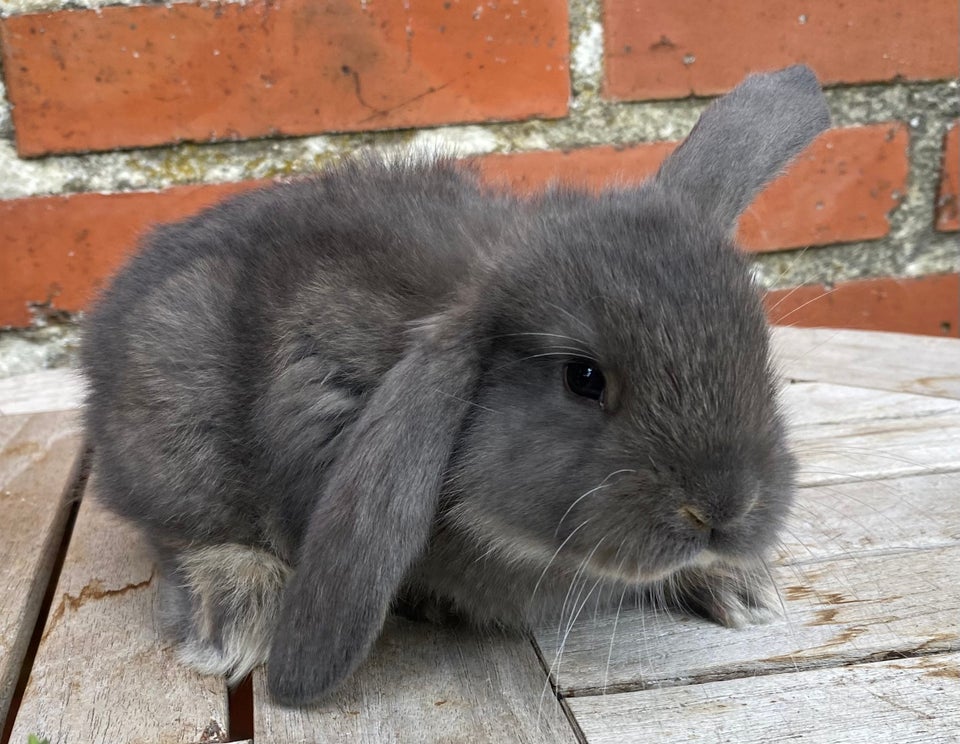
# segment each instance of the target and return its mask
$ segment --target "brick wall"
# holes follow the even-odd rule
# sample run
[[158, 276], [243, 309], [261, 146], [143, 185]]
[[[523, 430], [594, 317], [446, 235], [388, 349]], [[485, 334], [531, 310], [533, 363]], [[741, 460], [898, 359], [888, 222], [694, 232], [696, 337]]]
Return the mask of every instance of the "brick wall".
[[956, 0], [698, 0], [683, 2], [656, 0], [250, 0], [244, 4], [183, 2], [67, 9], [55, 0], [7, 0], [0, 4], [3, 94], [0, 115], [0, 326], [22, 327], [82, 311], [149, 225], [183, 215], [266, 179], [310, 172], [360, 147], [442, 146], [478, 160], [486, 179], [527, 191], [556, 178], [598, 189], [607, 182], [636, 182], [651, 174], [713, 96], [732, 88], [747, 72], [807, 61], [825, 82], [835, 123], [786, 175], [769, 187], [741, 219], [740, 239], [755, 261], [774, 321], [952, 335], [960, 334], [960, 238], [958, 222], [958, 6]]

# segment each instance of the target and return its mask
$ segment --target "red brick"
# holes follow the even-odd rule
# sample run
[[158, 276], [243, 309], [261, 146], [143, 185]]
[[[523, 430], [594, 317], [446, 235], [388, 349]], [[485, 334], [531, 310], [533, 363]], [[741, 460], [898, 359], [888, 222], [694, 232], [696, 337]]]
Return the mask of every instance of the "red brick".
[[914, 278], [886, 278], [861, 280], [842, 283], [831, 289], [820, 285], [811, 285], [769, 292], [766, 298], [769, 317], [774, 324], [807, 327], [836, 327], [935, 335], [960, 336], [960, 274], [947, 274]]
[[137, 237], [152, 225], [183, 217], [234, 193], [256, 186], [257, 181], [236, 184], [178, 187], [166, 191], [113, 194], [81, 194], [68, 196], [27, 198], [0, 202], [0, 278], [0, 326], [26, 326], [31, 321], [27, 303], [49, 303], [50, 310], [83, 310], [104, 283], [136, 246]]
[[859, 0], [850, 3], [831, 0], [714, 0], [697, 2], [665, 2], [661, 0], [604, 0], [606, 96], [623, 100], [663, 99], [699, 95], [714, 95], [732, 88], [746, 73], [805, 62], [811, 65], [825, 84], [957, 78], [958, 74], [958, 3], [954, 0]]
[[[180, 218], [229, 194], [255, 186], [256, 182], [209, 186], [180, 187], [157, 193], [93, 194], [31, 198], [0, 202], [0, 278], [0, 325], [25, 325], [29, 322], [28, 303], [50, 303], [52, 309], [81, 310], [134, 247], [137, 235], [153, 224]], [[739, 236], [748, 250], [763, 251], [802, 245], [866, 239], [887, 233], [886, 212], [895, 204], [894, 193], [902, 188], [906, 173], [906, 131], [896, 124], [827, 131], [791, 171], [769, 187], [743, 217]], [[556, 179], [596, 190], [609, 183], [634, 184], [651, 175], [676, 143], [660, 142], [623, 148], [605, 147], [486, 156], [476, 159], [486, 180], [529, 193]]]
[[808, 151], [799, 158], [787, 174], [771, 184], [741, 217], [739, 237], [746, 250], [759, 251], [879, 238], [889, 233], [888, 215], [900, 202], [905, 191], [909, 169], [908, 152], [909, 137], [906, 127], [900, 124], [877, 124], [873, 125], [831, 130], [816, 140]]
[[940, 185], [936, 209], [936, 229], [942, 231], [955, 231], [960, 230], [960, 120], [957, 120], [944, 137], [943, 159]]
[[600, 146], [567, 150], [554, 150], [486, 155], [475, 159], [483, 177], [491, 185], [506, 186], [521, 193], [535, 193], [552, 184], [557, 183], [598, 191], [605, 187], [618, 184], [629, 185], [637, 184], [653, 175], [667, 155], [678, 145], [674, 142], [657, 142], [623, 147]]
[[22, 156], [154, 145], [182, 140], [205, 140], [412, 127], [458, 122], [563, 116], [569, 99], [567, 7], [565, 0], [521, 0], [498, 3], [453, 1], [422, 3], [292, 0], [253, 0], [246, 4], [187, 4], [111, 7], [95, 11], [67, 11], [7, 18], [0, 27], [8, 94], [12, 102], [18, 149]]
[[[740, 219], [739, 240], [746, 250], [759, 252], [804, 246], [872, 239], [888, 234], [888, 214], [897, 204], [906, 187], [908, 133], [901, 124], [882, 124], [826, 131], [799, 159], [788, 173], [770, 185]], [[659, 142], [620, 148], [604, 147], [485, 156], [477, 159], [481, 172], [490, 183], [505, 183], [522, 191], [535, 191], [553, 180], [595, 190], [614, 183], [635, 184], [651, 176], [676, 144]]]

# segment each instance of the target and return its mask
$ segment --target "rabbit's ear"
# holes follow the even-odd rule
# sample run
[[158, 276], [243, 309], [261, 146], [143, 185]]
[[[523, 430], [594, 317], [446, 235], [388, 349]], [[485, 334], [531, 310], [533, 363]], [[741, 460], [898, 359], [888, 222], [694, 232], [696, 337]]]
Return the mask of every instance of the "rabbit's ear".
[[295, 574], [285, 591], [281, 614], [269, 657], [268, 678], [270, 692], [279, 702], [293, 705], [313, 702], [338, 686], [364, 658], [381, 631], [389, 606], [408, 569], [424, 550], [429, 537], [446, 468], [478, 377], [479, 353], [467, 337], [437, 339], [427, 327], [408, 353], [386, 374], [348, 434], [347, 441], [309, 521]]
[[814, 73], [805, 65], [796, 65], [777, 72], [751, 75], [730, 93], [716, 100], [706, 109], [686, 140], [663, 164], [656, 178], [661, 185], [681, 190], [694, 199], [697, 206], [728, 230], [732, 230], [738, 217], [765, 184], [771, 180], [821, 132], [829, 126], [829, 115], [820, 86]]

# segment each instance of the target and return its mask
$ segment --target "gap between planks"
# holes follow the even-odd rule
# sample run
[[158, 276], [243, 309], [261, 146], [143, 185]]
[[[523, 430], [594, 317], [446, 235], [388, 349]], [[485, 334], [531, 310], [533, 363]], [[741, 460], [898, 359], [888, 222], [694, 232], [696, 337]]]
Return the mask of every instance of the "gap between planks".
[[79, 741], [88, 744], [111, 741], [183, 742], [223, 740], [227, 728], [226, 685], [219, 677], [201, 677], [179, 664], [170, 649], [158, 641], [155, 569], [137, 530], [110, 513], [95, 499], [96, 477], [95, 471], [80, 509], [56, 589], [55, 606], [47, 621], [12, 732], [12, 742], [23, 742], [31, 732], [52, 742]]
[[14, 725], [42, 638], [55, 596], [57, 586], [72, 535], [83, 494], [89, 475], [90, 453], [89, 449], [83, 449], [77, 461], [72, 475], [66, 485], [65, 496], [68, 512], [53, 566], [44, 588], [42, 603], [36, 617], [28, 646], [21, 667], [20, 674], [15, 687], [0, 743], [7, 744]]
[[0, 497], [10, 501], [5, 511], [2, 577], [0, 582], [8, 599], [0, 610], [3, 626], [5, 654], [0, 659], [0, 743], [8, 741], [38, 645], [86, 479], [85, 453], [75, 426], [76, 416], [70, 412], [48, 412], [39, 414], [0, 418]]
[[529, 637], [529, 641], [540, 664], [547, 684], [551, 693], [557, 701], [573, 732], [579, 744], [588, 744], [586, 737], [569, 704], [569, 698], [561, 693], [550, 670], [550, 665], [547, 661], [540, 646], [532, 633]]
[[497, 744], [508, 741], [547, 744], [577, 741], [577, 735], [556, 697], [528, 638], [474, 630], [467, 626], [441, 627], [391, 617], [370, 655], [330, 700], [306, 709], [281, 708], [269, 699], [264, 668], [254, 670], [255, 740], [260, 744], [287, 744], [298, 741], [353, 741], [365, 744], [405, 744], [449, 741]]
[[741, 744], [765, 744], [772, 741], [800, 740], [838, 744], [863, 744], [880, 740], [916, 744], [954, 743], [960, 726], [960, 653], [943, 654], [806, 671], [760, 678], [743, 678], [691, 686], [573, 699], [571, 705], [591, 744], [619, 744], [626, 741], [679, 741], [694, 744], [735, 741]]

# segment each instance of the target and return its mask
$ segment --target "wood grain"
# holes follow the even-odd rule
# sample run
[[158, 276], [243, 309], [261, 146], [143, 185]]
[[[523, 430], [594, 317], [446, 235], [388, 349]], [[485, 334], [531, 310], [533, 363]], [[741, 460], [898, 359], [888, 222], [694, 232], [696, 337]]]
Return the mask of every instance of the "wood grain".
[[529, 640], [480, 634], [465, 628], [440, 628], [394, 618], [366, 662], [331, 703], [309, 710], [282, 709], [269, 702], [262, 668], [254, 673], [256, 744], [286, 744], [297, 741], [347, 741], [373, 744], [445, 742], [491, 743], [522, 742], [551, 744], [577, 741], [556, 699], [546, 683], [546, 676]]
[[782, 399], [788, 423], [789, 439], [799, 458], [799, 484], [806, 486], [960, 470], [960, 400], [856, 388], [826, 383], [798, 383], [785, 385]]
[[220, 678], [202, 678], [182, 666], [158, 639], [156, 598], [157, 590], [154, 568], [135, 529], [108, 513], [87, 492], [80, 510], [53, 603], [11, 739], [22, 743], [31, 732], [58, 744], [113, 742], [132, 744], [159, 744], [224, 740], [211, 736], [211, 732], [225, 732], [227, 717], [226, 685]]
[[798, 484], [808, 486], [909, 476], [960, 470], [960, 411], [893, 418], [794, 426], [790, 428], [790, 440], [799, 460]]
[[960, 544], [960, 471], [873, 481], [862, 481], [800, 489], [777, 551], [777, 558], [784, 563], [807, 563], [832, 558], [853, 558], [873, 552], [907, 551]]
[[874, 421], [880, 419], [919, 417], [960, 412], [960, 401], [954, 399], [853, 387], [831, 383], [797, 382], [784, 384], [781, 398], [788, 422], [794, 427]]
[[75, 413], [64, 412], [0, 418], [0, 509], [3, 515], [0, 525], [0, 675], [0, 729], [6, 719], [11, 699], [61, 541], [69, 510], [66, 498], [80, 453], [80, 440]]
[[700, 620], [631, 608], [618, 615], [585, 611], [566, 638], [560, 663], [556, 663], [560, 643], [556, 627], [537, 630], [536, 637], [564, 695], [579, 695], [691, 683], [869, 661], [880, 657], [960, 650], [960, 596], [956, 591], [956, 578], [960, 573], [960, 546], [872, 555], [774, 569], [784, 597], [787, 616], [771, 623], [735, 630], [719, 627]]
[[773, 353], [783, 374], [791, 379], [828, 382], [859, 387], [960, 399], [960, 343], [957, 339], [878, 332], [867, 332], [837, 329], [807, 329], [780, 327], [773, 331]]
[[590, 744], [621, 744], [625, 742], [683, 742], [689, 744], [715, 744], [720, 741], [747, 744], [792, 741], [861, 744], [881, 741], [908, 744], [943, 744], [956, 741], [960, 725], [960, 653], [947, 653], [852, 666], [740, 679], [666, 689], [652, 689], [639, 692], [572, 699], [570, 705]]
[[0, 415], [11, 415], [76, 409], [81, 406], [84, 393], [83, 380], [77, 371], [68, 369], [58, 369], [20, 375], [0, 379]]

